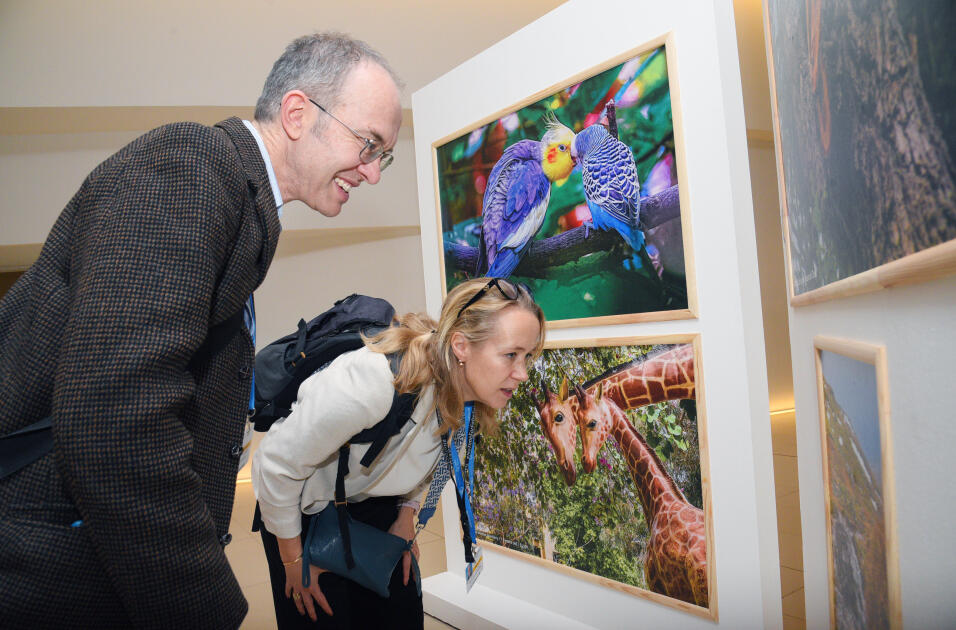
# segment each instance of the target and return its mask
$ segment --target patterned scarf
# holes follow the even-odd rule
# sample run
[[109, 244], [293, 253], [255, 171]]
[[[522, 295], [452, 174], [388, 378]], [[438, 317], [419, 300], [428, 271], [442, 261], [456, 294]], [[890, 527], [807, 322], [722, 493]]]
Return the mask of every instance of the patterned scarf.
[[[427, 493], [425, 503], [419, 512], [417, 529], [420, 531], [434, 514], [443, 489], [453, 473], [453, 468], [450, 460], [449, 451], [443, 440], [442, 456], [439, 460]], [[453, 441], [459, 453], [467, 453], [470, 446], [473, 442], [478, 426], [477, 421], [472, 421], [467, 446], [465, 442], [465, 430], [463, 425], [457, 429], [453, 435]], [[441, 439], [446, 440], [447, 432]], [[465, 484], [469, 483], [466, 477]]]

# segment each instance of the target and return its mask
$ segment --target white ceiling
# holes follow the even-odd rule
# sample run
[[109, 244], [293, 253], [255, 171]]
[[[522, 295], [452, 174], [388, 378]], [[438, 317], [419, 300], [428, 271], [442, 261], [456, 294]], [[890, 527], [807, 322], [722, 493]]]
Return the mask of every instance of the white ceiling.
[[[410, 93], [561, 4], [563, 0], [537, 0], [468, 2], [459, 0], [353, 0], [345, 3], [324, 0], [5, 0], [0, 3], [0, 107], [153, 106], [229, 106], [254, 104], [268, 71], [287, 43], [299, 35], [318, 30], [342, 30], [367, 41], [385, 55], [407, 83], [404, 106], [410, 107]], [[564, 33], [555, 36], [555, 46], [567, 45], [574, 34]]]

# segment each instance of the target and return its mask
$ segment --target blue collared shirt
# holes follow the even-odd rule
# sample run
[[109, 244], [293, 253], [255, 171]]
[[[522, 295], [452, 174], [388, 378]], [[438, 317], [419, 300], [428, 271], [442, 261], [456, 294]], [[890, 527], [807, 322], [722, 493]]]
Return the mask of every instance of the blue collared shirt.
[[[265, 164], [270, 185], [276, 204], [278, 216], [281, 220], [283, 202], [270, 157], [259, 132], [250, 121], [242, 120], [243, 123], [253, 136], [258, 146]], [[249, 331], [254, 347], [256, 342], [255, 308], [253, 295], [250, 295], [244, 307], [243, 316], [245, 325]], [[249, 407], [250, 411], [255, 408], [255, 374], [253, 370]]]

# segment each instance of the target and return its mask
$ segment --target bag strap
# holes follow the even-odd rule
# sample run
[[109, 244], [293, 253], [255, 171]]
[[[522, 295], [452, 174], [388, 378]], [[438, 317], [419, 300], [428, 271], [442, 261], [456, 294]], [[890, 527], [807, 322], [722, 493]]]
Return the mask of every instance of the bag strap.
[[291, 365], [295, 367], [297, 359], [305, 357], [304, 350], [307, 338], [307, 325], [303, 318], [298, 321], [298, 328], [295, 347], [294, 349], [293, 358]]
[[[350, 534], [348, 525], [347, 500], [344, 485], [344, 481], [349, 472], [350, 442], [363, 442], [374, 435], [374, 439], [360, 462], [363, 467], [368, 467], [381, 452], [391, 437], [398, 434], [411, 416], [417, 399], [417, 392], [398, 394], [397, 389], [393, 394], [392, 404], [384, 419], [371, 428], [361, 431], [344, 444], [339, 449], [334, 501], [346, 556], [346, 563], [349, 569], [353, 569], [355, 562], [352, 552]], [[387, 355], [391, 372], [397, 376], [402, 358], [402, 353], [392, 353]]]
[[0, 437], [0, 479], [4, 479], [50, 452], [53, 448], [52, 429], [52, 419], [48, 416], [21, 429]]
[[[311, 573], [310, 569], [311, 563], [311, 545], [314, 538], [317, 527], [312, 526], [311, 521], [307, 532], [302, 551], [302, 583], [304, 587], [309, 588], [311, 581]], [[259, 515], [258, 502], [256, 515]], [[253, 531], [258, 531], [254, 527]]]
[[[371, 444], [361, 461], [362, 467], [369, 467], [374, 460], [382, 451], [390, 438], [399, 433], [413, 413], [417, 400], [418, 392], [399, 394], [396, 389], [393, 393], [392, 404], [384, 419], [372, 428], [364, 430], [352, 437], [351, 442], [362, 443], [371, 440]], [[398, 376], [403, 353], [396, 352], [386, 355], [392, 374]]]
[[362, 467], [369, 467], [386, 445], [390, 438], [400, 433], [405, 424], [411, 416], [415, 406], [417, 397], [416, 393], [397, 394], [397, 390], [393, 395], [393, 399], [391, 407], [385, 418], [371, 428], [364, 430], [352, 437], [350, 441], [357, 443], [365, 443], [372, 439], [370, 446], [362, 458], [361, 463]]
[[334, 503], [338, 518], [340, 532], [343, 540], [347, 567], [352, 570], [356, 564], [352, 553], [351, 545], [350, 530], [348, 526], [347, 500], [344, 488], [344, 480], [349, 471], [349, 461], [350, 445], [347, 441], [339, 450], [337, 475], [335, 485], [335, 498]]
[[[48, 416], [23, 428], [0, 437], [0, 481], [46, 455], [53, 449], [52, 426], [52, 417]], [[234, 314], [222, 322], [210, 328], [204, 341], [187, 365], [187, 369], [192, 372], [202, 363], [224, 348], [244, 324], [242, 308]]]
[[210, 328], [204, 341], [194, 354], [187, 367], [188, 371], [193, 372], [199, 365], [215, 355], [228, 344], [244, 325], [244, 306], [227, 319]]

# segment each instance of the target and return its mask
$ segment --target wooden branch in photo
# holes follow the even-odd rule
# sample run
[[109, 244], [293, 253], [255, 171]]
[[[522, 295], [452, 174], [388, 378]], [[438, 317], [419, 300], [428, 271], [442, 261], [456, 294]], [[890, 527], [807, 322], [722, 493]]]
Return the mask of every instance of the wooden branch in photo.
[[[528, 253], [515, 270], [514, 275], [529, 277], [541, 277], [542, 270], [577, 260], [590, 253], [608, 251], [622, 240], [617, 232], [597, 230], [580, 226], [557, 235], [532, 243]], [[646, 231], [680, 216], [679, 188], [675, 185], [657, 194], [642, 200], [640, 210], [640, 228]], [[445, 260], [452, 268], [474, 274], [479, 250], [474, 247], [446, 242], [444, 246]]]
[[618, 128], [616, 120], [616, 107], [613, 101], [609, 101], [606, 106], [606, 114], [608, 121], [608, 129], [614, 139], [619, 139], [618, 134]]

